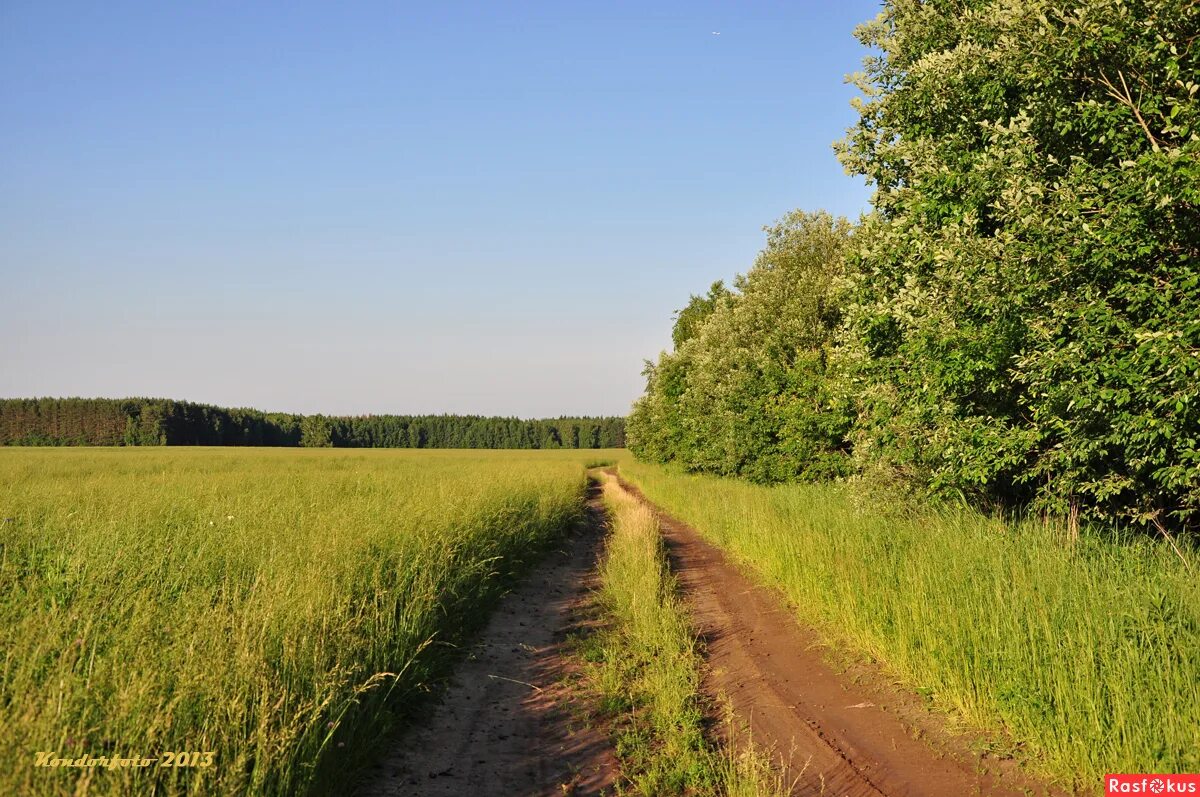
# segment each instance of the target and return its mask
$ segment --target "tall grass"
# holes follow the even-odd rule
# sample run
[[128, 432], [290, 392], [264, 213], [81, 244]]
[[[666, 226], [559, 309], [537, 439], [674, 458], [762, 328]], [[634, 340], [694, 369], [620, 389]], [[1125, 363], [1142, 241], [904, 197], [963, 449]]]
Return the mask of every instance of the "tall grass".
[[616, 747], [625, 783], [621, 790], [643, 795], [744, 795], [750, 797], [786, 794], [778, 775], [772, 773], [768, 762], [747, 745], [738, 750], [734, 738], [724, 751], [705, 734], [706, 713], [713, 706], [701, 693], [701, 655], [673, 577], [669, 571], [659, 526], [651, 510], [625, 491], [612, 478], [602, 474], [604, 499], [612, 524], [599, 574], [598, 602], [606, 625], [584, 642], [592, 683], [603, 698], [615, 731]]
[[624, 463], [621, 470], [652, 499], [727, 550], [762, 581], [781, 589], [802, 621], [818, 626], [833, 643], [873, 656], [902, 679], [999, 741], [1010, 738], [1041, 771], [1096, 789], [1104, 772], [1194, 772], [1200, 769], [1200, 591], [1196, 588], [1200, 562], [1193, 549], [1184, 550], [1187, 565], [1164, 542], [1090, 530], [1073, 543], [1063, 528], [1034, 521], [1002, 522], [963, 508], [902, 513], [851, 485], [760, 487], [732, 480], [686, 475], [642, 463]]
[[[0, 794], [237, 794], [290, 795], [344, 790], [344, 772], [363, 760], [402, 706], [436, 675], [450, 646], [475, 624], [506, 581], [579, 516], [585, 485], [584, 464], [595, 452], [454, 452], [204, 449], [2, 450], [0, 456]], [[37, 750], [58, 756], [161, 757], [164, 751], [214, 751], [211, 767], [124, 769], [54, 769], [33, 767]]]

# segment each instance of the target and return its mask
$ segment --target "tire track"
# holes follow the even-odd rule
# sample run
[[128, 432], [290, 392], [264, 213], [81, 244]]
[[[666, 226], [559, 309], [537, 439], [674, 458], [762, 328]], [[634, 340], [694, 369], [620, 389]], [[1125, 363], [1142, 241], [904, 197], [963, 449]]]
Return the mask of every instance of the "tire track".
[[834, 671], [821, 655], [821, 643], [813, 631], [801, 626], [777, 593], [752, 583], [716, 547], [704, 541], [696, 531], [652, 505], [636, 487], [622, 480], [622, 486], [656, 511], [667, 544], [669, 557], [706, 647], [708, 692], [728, 700], [738, 721], [749, 729], [755, 744], [770, 751], [796, 795], [837, 795], [841, 797], [962, 797], [967, 794], [994, 797], [1026, 797], [1030, 794], [1058, 794], [1011, 763], [972, 756], [963, 738], [949, 734], [913, 695], [896, 688], [876, 671], [856, 680]]
[[381, 771], [357, 789], [358, 797], [486, 797], [594, 795], [613, 786], [618, 769], [605, 734], [573, 714], [572, 704], [579, 704], [565, 680], [571, 668], [563, 649], [567, 634], [576, 628], [588, 598], [605, 527], [603, 510], [593, 490], [588, 502], [587, 519], [514, 590], [500, 601], [483, 633], [475, 641], [468, 656], [455, 669], [452, 681], [426, 720], [404, 734], [378, 767]]

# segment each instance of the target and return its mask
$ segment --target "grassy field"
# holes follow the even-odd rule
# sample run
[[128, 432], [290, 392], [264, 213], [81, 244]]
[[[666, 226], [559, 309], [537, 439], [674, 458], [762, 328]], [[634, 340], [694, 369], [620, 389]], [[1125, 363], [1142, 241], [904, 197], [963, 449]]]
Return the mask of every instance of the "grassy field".
[[[1071, 543], [1062, 529], [1037, 523], [1004, 523], [967, 510], [920, 511], [884, 505], [854, 486], [759, 487], [735, 481], [689, 476], [633, 462], [624, 453], [587, 451], [434, 451], [150, 448], [146, 449], [0, 449], [0, 794], [321, 794], [345, 790], [344, 773], [370, 760], [379, 741], [430, 684], [444, 674], [455, 644], [479, 625], [494, 597], [581, 514], [588, 465], [612, 460], [653, 499], [727, 549], [842, 648], [870, 656], [963, 721], [988, 731], [999, 753], [1015, 753], [1062, 779], [1092, 784], [1106, 771], [1194, 771], [1200, 767], [1200, 560], [1189, 547], [1184, 562], [1164, 543], [1146, 538], [1117, 541], [1092, 531]], [[625, 723], [619, 743], [633, 790], [756, 793], [768, 788], [750, 764], [710, 747], [699, 730], [705, 709], [697, 687], [701, 661], [667, 572], [654, 518], [609, 485], [607, 499], [615, 526], [601, 574], [607, 628], [587, 643], [595, 678]], [[38, 767], [38, 751], [55, 758], [160, 759], [149, 766]]]
[[746, 744], [739, 744], [732, 728], [724, 750], [705, 734], [706, 718], [718, 713], [701, 694], [702, 656], [669, 567], [659, 525], [651, 510], [622, 489], [612, 477], [602, 473], [604, 502], [612, 523], [599, 575], [598, 604], [602, 611], [603, 627], [582, 642], [581, 651], [590, 664], [585, 668], [611, 722], [624, 783], [621, 792], [656, 797], [664, 795], [728, 795], [732, 797], [771, 797], [788, 793], [766, 759]]
[[[222, 449], [0, 449], [0, 794], [297, 794], [344, 790], [341, 772], [363, 761], [406, 704], [442, 671], [451, 645], [478, 622], [499, 589], [581, 514], [586, 464], [612, 458], [612, 452]], [[38, 750], [56, 757], [160, 758], [149, 767], [35, 767]], [[171, 767], [161, 762], [168, 752], [185, 753]]]
[[972, 726], [990, 731], [1000, 754], [1016, 753], [1046, 773], [1093, 788], [1107, 772], [1196, 772], [1200, 764], [1200, 556], [1185, 548], [1186, 565], [1166, 543], [1148, 538], [1118, 541], [1092, 530], [1072, 544], [1062, 529], [1036, 522], [1006, 523], [966, 510], [905, 512], [865, 496], [862, 487], [838, 485], [761, 487], [742, 482], [675, 473], [656, 466], [627, 462], [620, 469], [652, 499], [730, 552], [762, 581], [780, 589], [803, 621], [818, 626], [832, 643], [872, 658]]

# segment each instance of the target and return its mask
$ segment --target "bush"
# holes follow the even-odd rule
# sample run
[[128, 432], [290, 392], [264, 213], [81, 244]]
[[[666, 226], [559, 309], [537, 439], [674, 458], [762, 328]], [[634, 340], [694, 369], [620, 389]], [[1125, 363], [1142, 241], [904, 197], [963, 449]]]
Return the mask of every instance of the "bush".
[[834, 281], [840, 274], [851, 227], [847, 221], [826, 214], [795, 211], [767, 230], [767, 245], [748, 274], [737, 279], [733, 293], [717, 282], [707, 297], [692, 297], [690, 305], [679, 313], [675, 331], [676, 351], [647, 366], [648, 389], [629, 418], [630, 447], [641, 457], [655, 461], [678, 461], [691, 470], [742, 476], [762, 482], [827, 478], [845, 473], [850, 461], [843, 442], [851, 419], [845, 401], [838, 399], [826, 376], [832, 334], [841, 317], [832, 297]]
[[860, 120], [839, 147], [845, 166], [876, 183], [875, 216], [855, 239], [841, 359], [856, 376], [863, 421], [855, 439], [861, 460], [884, 460], [946, 492], [967, 492], [987, 500], [1159, 524], [1195, 526], [1200, 508], [1200, 125], [1198, 106], [1200, 5], [1185, 1], [1087, 0], [1064, 12], [1045, 2], [1016, 4], [994, 0], [957, 4], [893, 0], [877, 20], [858, 29], [861, 41], [882, 51], [861, 77]]

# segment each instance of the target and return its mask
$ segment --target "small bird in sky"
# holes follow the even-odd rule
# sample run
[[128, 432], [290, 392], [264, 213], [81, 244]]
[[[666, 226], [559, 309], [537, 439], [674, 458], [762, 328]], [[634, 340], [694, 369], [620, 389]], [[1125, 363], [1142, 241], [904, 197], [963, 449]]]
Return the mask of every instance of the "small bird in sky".
[[712, 34], [714, 36], [720, 36], [721, 34], [721, 33], [717, 31], [713, 31]]

